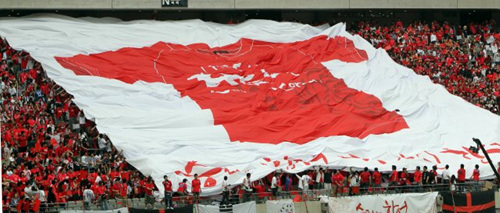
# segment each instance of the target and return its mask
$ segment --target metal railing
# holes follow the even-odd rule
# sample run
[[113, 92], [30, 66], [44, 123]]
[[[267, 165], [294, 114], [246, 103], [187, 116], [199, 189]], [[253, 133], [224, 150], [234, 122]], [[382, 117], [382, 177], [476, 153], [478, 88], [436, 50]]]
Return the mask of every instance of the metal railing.
[[[471, 192], [489, 189], [497, 190], [497, 185], [487, 181], [470, 181], [468, 182], [450, 185], [450, 184], [414, 185], [400, 186], [388, 186], [363, 188], [359, 187], [336, 187], [337, 191], [326, 189], [298, 190], [284, 191], [278, 191], [276, 196], [273, 196], [272, 192], [268, 191], [259, 193], [233, 193], [228, 196], [228, 201], [224, 205], [232, 205], [242, 203], [248, 201], [256, 201], [256, 203], [264, 203], [268, 200], [287, 199], [291, 199], [297, 202], [310, 201], [317, 201], [323, 196], [330, 197], [334, 196], [338, 197], [353, 196], [358, 196], [376, 194], [391, 194], [404, 193], [427, 192], [438, 192], [442, 193], [451, 191], [459, 193], [464, 192]], [[144, 209], [149, 208], [158, 209], [165, 208], [165, 203], [164, 199], [155, 198], [152, 203], [146, 203], [147, 199], [143, 198], [117, 198], [97, 201], [91, 203], [86, 210], [98, 210], [115, 209], [125, 207]], [[222, 195], [217, 195], [200, 197], [198, 201], [191, 195], [183, 196], [174, 196], [173, 201], [174, 207], [182, 207], [187, 205], [208, 204], [223, 205], [222, 200]], [[81, 201], [71, 201], [64, 203], [52, 203], [50, 204], [42, 203], [41, 210], [52, 212], [62, 210], [85, 210], [85, 204]], [[11, 211], [16, 212], [18, 206], [8, 206]]]

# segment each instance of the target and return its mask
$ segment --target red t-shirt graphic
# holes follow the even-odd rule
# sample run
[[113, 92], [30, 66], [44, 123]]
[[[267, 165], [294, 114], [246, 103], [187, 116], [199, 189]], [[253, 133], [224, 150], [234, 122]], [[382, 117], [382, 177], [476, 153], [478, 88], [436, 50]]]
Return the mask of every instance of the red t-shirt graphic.
[[203, 109], [210, 109], [214, 116], [214, 125], [223, 125], [232, 141], [267, 143], [276, 144], [285, 141], [303, 144], [318, 138], [339, 135], [363, 138], [371, 134], [392, 133], [408, 127], [403, 117], [395, 112], [387, 111], [377, 97], [348, 87], [342, 79], [335, 78], [322, 62], [337, 60], [349, 63], [357, 63], [367, 61], [368, 57], [365, 51], [357, 49], [352, 41], [343, 37], [330, 38], [326, 36], [319, 36], [308, 40], [291, 43], [275, 43], [245, 39], [223, 47], [213, 48], [201, 43], [188, 45], [183, 45], [159, 42], [150, 47], [136, 48], [124, 48], [119, 50], [87, 55], [78, 55], [66, 58], [56, 57], [57, 61], [64, 67], [73, 71], [78, 75], [91, 75], [114, 79], [132, 84], [137, 81], [160, 82], [173, 85], [183, 97], [188, 96]]

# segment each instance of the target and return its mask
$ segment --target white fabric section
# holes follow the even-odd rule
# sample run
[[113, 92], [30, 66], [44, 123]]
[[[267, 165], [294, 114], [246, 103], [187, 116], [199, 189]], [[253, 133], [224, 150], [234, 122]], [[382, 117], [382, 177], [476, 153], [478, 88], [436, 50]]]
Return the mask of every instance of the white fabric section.
[[220, 211], [219, 206], [217, 205], [194, 205], [194, 212], [197, 213], [219, 213]]
[[295, 207], [293, 201], [290, 199], [285, 199], [283, 200], [270, 200], [266, 202], [266, 212], [271, 213], [295, 213]]
[[128, 208], [118, 208], [120, 209], [106, 210], [60, 210], [60, 213], [119, 213], [117, 212], [124, 213], [129, 213]]
[[[428, 77], [417, 75], [411, 70], [395, 63], [384, 50], [373, 48], [365, 39], [346, 33], [344, 24], [338, 24], [330, 28], [260, 20], [251, 20], [238, 25], [223, 25], [195, 20], [162, 22], [145, 20], [126, 22], [110, 19], [83, 18], [79, 19], [53, 15], [0, 19], [0, 35], [6, 37], [13, 48], [27, 50], [35, 60], [40, 61], [50, 77], [75, 97], [74, 102], [84, 111], [87, 118], [94, 119], [100, 132], [108, 135], [117, 148], [123, 150], [127, 161], [146, 175], [151, 175], [159, 188], [166, 173], [173, 182], [174, 191], [185, 176], [188, 162], [197, 161], [192, 168], [191, 175], [219, 168], [224, 168], [211, 179], [202, 177], [202, 193], [206, 195], [222, 192], [221, 183], [224, 175], [228, 175], [228, 183], [232, 185], [241, 184], [246, 172], [251, 172], [253, 181], [279, 169], [293, 174], [318, 165], [340, 168], [349, 167], [362, 168], [366, 166], [371, 169], [377, 167], [382, 171], [390, 171], [393, 164], [411, 170], [417, 166], [450, 165], [450, 171], [455, 174], [460, 163], [465, 163], [468, 178], [475, 164], [479, 164], [482, 176], [489, 176], [493, 174], [483, 158], [465, 154], [467, 158], [460, 154], [443, 153], [445, 148], [462, 151], [473, 144], [471, 138], [476, 137], [482, 140], [487, 149], [500, 147], [491, 143], [500, 142], [500, 117], [450, 94], [441, 86], [432, 83]], [[115, 50], [125, 47], [145, 47], [161, 41], [184, 44], [204, 42], [213, 47], [234, 43], [243, 37], [273, 42], [289, 42], [308, 39], [318, 35], [344, 36], [354, 41], [356, 47], [368, 52], [369, 62], [347, 63], [332, 61], [323, 63], [336, 78], [342, 79], [350, 87], [378, 97], [387, 110], [399, 109], [410, 128], [389, 134], [371, 135], [363, 139], [340, 136], [335, 136], [320, 138], [303, 145], [284, 142], [278, 145], [230, 142], [228, 134], [222, 126], [215, 126], [211, 110], [202, 110], [191, 98], [181, 97], [171, 84], [137, 82], [133, 85], [114, 80], [90, 76], [78, 76], [55, 61], [54, 56], [70, 56]], [[321, 152], [328, 160], [328, 164], [322, 160], [311, 162]], [[500, 161], [500, 154], [492, 153], [492, 161]], [[293, 163], [295, 167], [289, 166], [289, 159], [302, 159]]]
[[251, 201], [251, 202], [242, 203], [231, 206], [233, 207], [233, 213], [255, 213], [257, 212], [256, 207], [256, 203], [255, 201]]
[[427, 193], [411, 193], [387, 195], [378, 195], [356, 196], [337, 198], [330, 198], [328, 205], [328, 213], [344, 213], [367, 212], [396, 212], [419, 213], [433, 213], [437, 212], [436, 202], [437, 192], [431, 192]]

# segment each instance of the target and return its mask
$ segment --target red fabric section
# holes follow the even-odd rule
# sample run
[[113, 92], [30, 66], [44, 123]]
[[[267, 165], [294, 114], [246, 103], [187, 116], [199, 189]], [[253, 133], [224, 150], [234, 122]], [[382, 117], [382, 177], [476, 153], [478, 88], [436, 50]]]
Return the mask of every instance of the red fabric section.
[[[491, 202], [485, 204], [473, 206], [456, 206], [456, 212], [471, 212], [480, 211], [495, 207], [495, 201], [491, 201]], [[445, 204], [443, 206], [443, 210], [454, 212], [454, 208], [453, 205], [449, 205]]]
[[73, 71], [78, 75], [91, 75], [115, 79], [131, 84], [140, 80], [147, 82], [161, 82], [171, 84], [184, 96], [188, 96], [199, 104], [200, 108], [212, 110], [214, 116], [215, 124], [224, 126], [232, 141], [245, 141], [276, 144], [285, 141], [302, 144], [321, 137], [340, 135], [363, 138], [371, 134], [392, 133], [408, 127], [403, 117], [394, 112], [386, 111], [377, 97], [348, 87], [343, 80], [336, 78], [320, 63], [335, 59], [345, 62], [356, 63], [366, 61], [368, 57], [365, 51], [357, 49], [352, 41], [343, 37], [329, 38], [324, 35], [307, 40], [291, 43], [274, 43], [244, 39], [225, 47], [211, 48], [205, 44], [193, 44], [186, 46], [161, 42], [157, 43], [150, 47], [138, 48], [124, 48], [117, 51], [110, 51], [98, 54], [80, 55], [65, 58], [56, 57], [57, 61], [64, 67]]
[[[467, 203], [467, 207], [472, 207], [472, 197], [471, 193], [467, 193], [466, 196]], [[473, 211], [471, 210], [469, 210], [468, 213], [473, 213]]]

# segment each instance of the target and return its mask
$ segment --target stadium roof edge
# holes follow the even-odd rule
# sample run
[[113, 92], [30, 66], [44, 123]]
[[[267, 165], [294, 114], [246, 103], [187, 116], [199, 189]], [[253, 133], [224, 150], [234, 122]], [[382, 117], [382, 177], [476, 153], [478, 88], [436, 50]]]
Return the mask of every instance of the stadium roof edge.
[[[110, 10], [145, 9], [161, 9], [168, 10], [191, 9], [202, 9], [206, 10], [215, 9], [310, 9], [500, 9], [500, 1], [496, 0], [484, 0], [480, 1], [474, 0], [421, 0], [417, 1], [413, 0], [316, 0], [312, 1], [294, 0], [194, 0], [25, 0], [21, 1], [17, 0], [2, 0], [0, 3], [0, 9], [95, 9]], [[172, 6], [172, 2], [176, 3], [182, 1], [185, 5], [182, 7]]]

